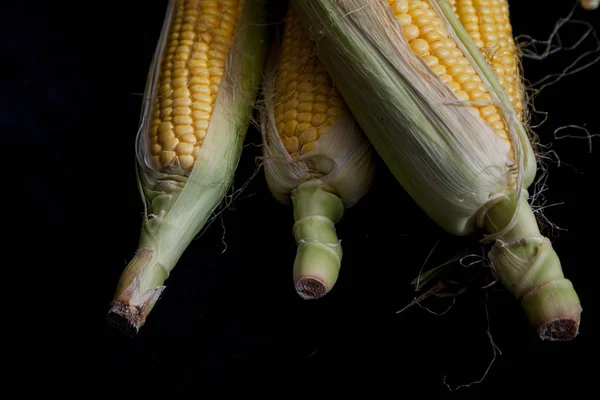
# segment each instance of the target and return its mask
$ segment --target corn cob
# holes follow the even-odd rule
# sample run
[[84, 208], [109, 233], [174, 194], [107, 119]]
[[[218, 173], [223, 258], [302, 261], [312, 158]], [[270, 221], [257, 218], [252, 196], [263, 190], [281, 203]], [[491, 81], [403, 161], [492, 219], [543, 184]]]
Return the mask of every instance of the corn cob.
[[267, 181], [273, 196], [284, 204], [293, 203], [294, 219], [293, 233], [298, 247], [293, 269], [293, 280], [297, 292], [303, 299], [314, 299], [322, 297], [332, 289], [338, 277], [342, 256], [342, 249], [334, 225], [342, 218], [345, 208], [352, 207], [367, 191], [375, 174], [371, 146], [350, 113], [314, 52], [313, 43], [291, 7], [285, 18], [282, 41], [277, 53], [273, 54], [271, 72], [265, 81], [265, 107], [261, 109], [262, 132], [264, 141], [265, 171]]
[[146, 208], [137, 252], [122, 274], [108, 314], [109, 322], [128, 336], [137, 334], [165, 287], [164, 282], [193, 238], [200, 231], [231, 185], [254, 104], [265, 56], [264, 29], [261, 24], [263, 8], [261, 0], [182, 0], [169, 2], [161, 34], [149, 73], [136, 146], [138, 184]]
[[542, 236], [528, 201], [527, 189], [536, 175], [535, 156], [517, 109], [492, 70], [495, 62], [485, 57], [463, 26], [447, 1], [402, 0], [393, 2], [356, 0], [317, 0], [309, 2], [292, 0], [312, 32], [318, 32], [317, 48], [319, 56], [349, 107], [376, 150], [401, 184], [426, 213], [444, 229], [455, 235], [466, 235], [485, 228], [488, 233], [486, 240], [495, 242], [489, 254], [496, 275], [506, 288], [518, 298], [530, 322], [543, 340], [570, 340], [578, 334], [581, 308], [578, 297], [570, 281], [564, 277], [560, 261], [549, 240]]

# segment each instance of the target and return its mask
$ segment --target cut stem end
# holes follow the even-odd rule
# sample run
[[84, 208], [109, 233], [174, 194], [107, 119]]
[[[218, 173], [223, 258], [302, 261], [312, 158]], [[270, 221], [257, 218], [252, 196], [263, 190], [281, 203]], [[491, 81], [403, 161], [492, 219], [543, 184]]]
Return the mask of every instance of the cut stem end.
[[335, 223], [341, 219], [344, 209], [341, 199], [335, 194], [329, 191], [325, 183], [317, 180], [312, 180], [299, 185], [292, 195], [295, 223], [293, 229], [294, 235], [297, 245], [297, 250], [293, 268], [293, 278], [297, 292], [303, 299], [317, 299], [327, 294], [335, 284], [341, 267], [342, 249], [335, 228]]
[[315, 278], [309, 277], [298, 279], [295, 285], [296, 291], [299, 295], [301, 297], [306, 300], [313, 300], [318, 299], [326, 295], [328, 291], [327, 285], [323, 282]]
[[537, 330], [540, 339], [551, 341], [569, 341], [573, 339], [578, 335], [579, 327], [579, 321], [575, 321], [571, 319], [560, 319], [548, 322], [538, 327]]
[[533, 290], [524, 296], [521, 301], [522, 306], [532, 326], [536, 327], [540, 339], [551, 341], [568, 341], [573, 339], [578, 335], [582, 308], [578, 297], [571, 282], [565, 279], [558, 279], [544, 284], [540, 287]]
[[[147, 317], [160, 297], [165, 288], [163, 284], [168, 275], [167, 271], [153, 261], [154, 250], [147, 248], [140, 248], [136, 253], [122, 274], [119, 281], [115, 295], [110, 305], [107, 317], [109, 324], [118, 331], [128, 336], [135, 336], [139, 330], [144, 324]], [[141, 282], [149, 282], [144, 287]]]
[[114, 329], [125, 336], [132, 337], [136, 336], [138, 334], [139, 330], [145, 321], [145, 316], [143, 316], [138, 307], [132, 306], [120, 301], [115, 301], [112, 305], [108, 313], [107, 318], [109, 325]]

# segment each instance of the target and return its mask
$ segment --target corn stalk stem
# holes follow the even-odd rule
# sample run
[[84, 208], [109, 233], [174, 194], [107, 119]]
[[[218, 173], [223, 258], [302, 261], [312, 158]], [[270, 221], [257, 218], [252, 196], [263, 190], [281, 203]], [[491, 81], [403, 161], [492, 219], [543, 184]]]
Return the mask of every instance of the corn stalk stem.
[[[163, 284], [169, 273], [156, 260], [156, 252], [154, 248], [140, 247], [122, 274], [118, 284], [116, 292], [111, 303], [107, 317], [109, 324], [118, 331], [127, 336], [133, 337], [137, 334], [165, 288]], [[148, 282], [151, 288], [144, 288], [143, 282]]]
[[337, 279], [341, 265], [342, 249], [334, 225], [342, 218], [344, 211], [344, 206], [342, 201], [329, 185], [320, 180], [311, 180], [299, 185], [291, 194], [293, 205], [295, 223], [293, 229], [294, 236], [298, 247], [293, 269], [293, 280], [297, 292], [303, 299], [317, 299], [328, 293], [334, 285]]
[[[542, 340], [565, 341], [575, 338], [579, 330], [581, 307], [578, 296], [571, 282], [564, 277], [560, 260], [549, 239], [541, 235], [535, 216], [527, 200], [527, 194], [523, 191], [517, 222], [513, 228], [495, 242], [489, 255], [493, 265], [495, 275], [500, 281], [521, 303], [530, 324], [537, 329], [537, 333]], [[491, 208], [486, 215], [485, 227], [491, 233], [498, 232], [509, 222], [516, 208], [516, 195], [513, 193]]]

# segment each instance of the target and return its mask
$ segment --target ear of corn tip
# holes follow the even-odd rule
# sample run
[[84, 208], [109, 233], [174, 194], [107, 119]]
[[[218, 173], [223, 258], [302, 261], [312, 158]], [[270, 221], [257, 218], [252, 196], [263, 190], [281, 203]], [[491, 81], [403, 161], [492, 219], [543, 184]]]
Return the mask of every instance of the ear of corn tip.
[[148, 78], [140, 128], [136, 145], [139, 188], [146, 208], [137, 252], [122, 274], [108, 316], [111, 323], [126, 334], [137, 334], [164, 288], [164, 282], [193, 238], [197, 235], [230, 188], [250, 120], [266, 54], [266, 27], [263, 21], [263, 0], [178, 0], [169, 2], [162, 30]]
[[[535, 175], [535, 157], [519, 112], [522, 103], [511, 41], [508, 35], [506, 2], [475, 0], [469, 2], [423, 1], [418, 0], [377, 2], [320, 0], [311, 1], [292, 0], [310, 30], [319, 34], [316, 43], [319, 56], [349, 107], [387, 166], [417, 203], [441, 226], [453, 234], [463, 235], [484, 228], [488, 231], [488, 240], [496, 240], [490, 255], [498, 278], [520, 301], [531, 324], [537, 328], [542, 339], [571, 340], [577, 333], [580, 315], [579, 299], [570, 282], [564, 278], [559, 259], [547, 240], [540, 234], [535, 217], [527, 200], [527, 189]], [[497, 60], [488, 49], [497, 47], [503, 56]], [[539, 290], [543, 286], [554, 287], [555, 291]]]

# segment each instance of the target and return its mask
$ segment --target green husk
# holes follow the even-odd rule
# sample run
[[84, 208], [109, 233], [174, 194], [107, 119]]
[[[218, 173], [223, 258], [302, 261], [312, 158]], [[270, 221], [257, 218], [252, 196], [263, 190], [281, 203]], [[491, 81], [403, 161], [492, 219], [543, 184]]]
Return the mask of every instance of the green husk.
[[264, 0], [246, 0], [240, 18], [228, 60], [206, 136], [195, 164], [189, 176], [162, 173], [153, 169], [147, 143], [152, 101], [155, 95], [160, 65], [176, 1], [169, 3], [160, 38], [150, 69], [137, 144], [137, 172], [138, 182], [145, 209], [137, 252], [122, 274], [108, 314], [109, 322], [124, 333], [130, 335], [137, 334], [165, 287], [164, 283], [187, 247], [204, 226], [231, 186], [249, 124], [262, 73], [267, 47], [267, 29], [264, 23]]
[[[504, 114], [516, 158], [509, 160], [506, 146], [477, 114], [470, 113], [471, 103], [460, 103], [454, 94], [410, 48], [387, 2], [383, 0], [316, 0], [312, 1], [292, 0], [315, 41], [319, 56], [355, 117], [378, 153], [399, 182], [419, 206], [442, 228], [455, 235], [467, 235], [487, 229], [486, 241], [496, 241], [490, 254], [495, 272], [507, 289], [520, 299], [530, 321], [538, 330], [542, 339], [567, 340], [577, 335], [581, 310], [577, 296], [571, 284], [563, 277], [560, 263], [548, 240], [541, 236], [529, 204], [527, 189], [534, 179], [536, 172], [535, 154], [528, 139], [527, 131], [490, 68], [456, 17], [447, 1], [429, 1], [432, 7], [446, 24], [446, 28], [470, 61]], [[562, 282], [552, 301], [545, 301], [539, 288], [553, 281]], [[546, 272], [531, 279], [524, 279], [541, 261]], [[515, 252], [523, 255], [515, 259]]]

